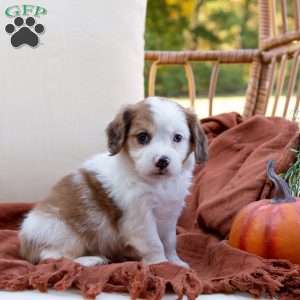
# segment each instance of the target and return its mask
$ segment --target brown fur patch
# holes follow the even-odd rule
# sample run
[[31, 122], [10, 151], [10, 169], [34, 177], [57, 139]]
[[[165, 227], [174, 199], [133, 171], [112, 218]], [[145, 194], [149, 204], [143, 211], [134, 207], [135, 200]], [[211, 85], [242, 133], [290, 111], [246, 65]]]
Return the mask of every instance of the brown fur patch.
[[108, 195], [97, 178], [95, 173], [82, 169], [80, 169], [80, 173], [83, 175], [85, 182], [90, 189], [91, 193], [91, 197], [90, 200], [94, 202], [95, 206], [99, 208], [101, 212], [103, 212], [107, 216], [110, 221], [112, 226], [118, 231], [118, 223], [122, 216], [122, 212]]
[[89, 218], [88, 212], [92, 209], [107, 217], [110, 221], [112, 226], [117, 230], [118, 226], [118, 222], [122, 215], [122, 211], [115, 205], [113, 201], [108, 195], [97, 178], [95, 173], [80, 168], [79, 173], [82, 177], [82, 181], [77, 183], [74, 182], [74, 175], [72, 174], [64, 177], [53, 189], [51, 193], [45, 201], [40, 203], [37, 207], [39, 209], [46, 212], [57, 211], [60, 218], [61, 218], [75, 230], [79, 226], [86, 223]]
[[108, 142], [108, 148], [111, 155], [114, 155], [119, 153], [123, 147], [126, 141], [129, 128], [131, 123], [132, 115], [131, 106], [128, 106], [122, 111], [118, 113], [113, 121], [109, 123], [108, 127], [106, 129], [107, 138]]
[[144, 146], [140, 144], [139, 144], [137, 140], [137, 137], [139, 133], [143, 132], [147, 132], [151, 137], [154, 135], [154, 131], [155, 129], [152, 114], [147, 104], [143, 102], [137, 104], [134, 111], [130, 127], [127, 138], [126, 144], [126, 148], [132, 148], [130, 149], [136, 148], [140, 148]]
[[106, 130], [108, 139], [108, 147], [112, 156], [120, 152], [123, 146], [127, 152], [129, 147], [142, 147], [137, 141], [136, 137], [138, 133], [146, 131], [151, 135], [154, 133], [154, 125], [151, 112], [148, 106], [145, 101], [140, 101], [142, 102], [128, 106], [119, 113], [117, 115], [113, 121], [109, 124]]
[[[119, 221], [122, 216], [122, 212], [108, 195], [100, 183], [97, 179], [95, 174], [86, 170], [80, 169], [78, 174], [74, 175], [72, 174], [65, 177], [54, 187], [46, 200], [37, 205], [36, 209], [55, 216], [63, 220], [66, 225], [77, 235], [78, 239], [82, 241], [87, 254], [92, 254], [99, 253], [98, 243], [99, 231], [99, 222], [104, 220], [100, 218], [106, 218], [110, 224], [112, 230], [118, 235], [118, 225]], [[106, 244], [109, 249], [109, 253], [100, 253], [107, 256], [111, 254], [112, 256], [120, 252], [122, 245], [117, 245], [121, 248], [108, 246], [111, 244], [109, 240]], [[94, 219], [98, 212], [100, 219]], [[75, 179], [74, 176], [80, 176], [79, 180]], [[75, 252], [70, 254], [71, 257]]]
[[206, 136], [202, 128], [200, 121], [195, 113], [187, 109], [183, 109], [184, 112], [186, 116], [186, 118], [190, 132], [191, 136], [190, 143], [190, 148], [184, 161], [188, 158], [191, 153], [194, 152], [195, 154], [195, 159], [197, 163], [201, 163], [205, 162], [208, 158], [208, 145]]
[[[62, 220], [72, 231], [82, 243], [83, 247], [85, 248], [86, 254], [102, 254], [109, 257], [110, 253], [112, 256], [122, 254], [122, 243], [112, 248], [109, 241], [107, 242], [109, 254], [99, 252], [98, 244], [99, 230], [98, 228], [101, 218], [106, 218], [110, 224], [111, 230], [118, 234], [119, 222], [122, 216], [122, 211], [109, 196], [97, 178], [95, 173], [89, 171], [81, 168], [76, 174], [71, 174], [66, 176], [54, 186], [48, 197], [44, 201], [37, 204], [34, 209], [55, 217]], [[21, 255], [35, 264], [39, 261], [41, 251], [49, 247], [47, 244], [36, 243], [34, 240], [30, 240], [23, 236], [21, 231]], [[73, 249], [75, 250], [64, 254], [68, 257], [78, 256], [78, 249]], [[98, 213], [99, 219], [96, 218]]]

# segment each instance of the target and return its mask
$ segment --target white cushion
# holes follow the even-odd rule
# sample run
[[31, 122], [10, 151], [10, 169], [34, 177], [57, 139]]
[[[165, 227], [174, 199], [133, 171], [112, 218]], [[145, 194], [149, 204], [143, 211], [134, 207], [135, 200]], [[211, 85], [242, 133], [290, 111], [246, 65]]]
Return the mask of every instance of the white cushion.
[[[41, 6], [47, 10], [47, 14], [35, 17], [36, 22], [45, 26], [45, 32], [39, 36], [40, 44], [35, 48], [25, 45], [15, 48], [10, 44], [10, 36], [5, 30], [6, 24], [13, 23], [14, 19], [3, 14], [8, 7], [16, 5], [18, 1], [8, 0], [1, 0], [0, 7], [2, 14], [0, 21], [0, 59], [1, 63], [0, 82], [0, 201], [27, 201], [38, 200], [46, 195], [50, 187], [62, 176], [74, 168], [82, 161], [94, 153], [105, 150], [106, 142], [104, 131], [106, 125], [113, 117], [122, 104], [141, 100], [144, 95], [143, 86], [144, 24], [145, 20], [146, 0], [134, 0], [128, 1], [120, 0], [98, 1], [67, 0], [55, 1], [45, 0], [31, 1], [30, 4]], [[18, 10], [14, 8], [7, 12], [13, 14]], [[28, 9], [36, 13], [36, 7]]]

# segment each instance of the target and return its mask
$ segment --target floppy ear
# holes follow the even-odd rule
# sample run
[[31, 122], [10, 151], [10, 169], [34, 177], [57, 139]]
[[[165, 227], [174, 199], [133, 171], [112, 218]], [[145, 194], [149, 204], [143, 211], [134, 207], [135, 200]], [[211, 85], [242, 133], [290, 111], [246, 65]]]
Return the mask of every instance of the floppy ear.
[[185, 111], [187, 120], [191, 135], [191, 144], [195, 155], [195, 159], [197, 163], [202, 163], [208, 160], [208, 145], [207, 138], [203, 130], [199, 120], [196, 114], [186, 109]]
[[106, 129], [106, 131], [108, 142], [108, 148], [111, 155], [115, 155], [120, 152], [124, 145], [125, 144], [130, 127], [133, 115], [133, 112], [130, 106], [127, 106], [127, 107], [117, 114], [115, 118], [112, 122], [110, 122]]

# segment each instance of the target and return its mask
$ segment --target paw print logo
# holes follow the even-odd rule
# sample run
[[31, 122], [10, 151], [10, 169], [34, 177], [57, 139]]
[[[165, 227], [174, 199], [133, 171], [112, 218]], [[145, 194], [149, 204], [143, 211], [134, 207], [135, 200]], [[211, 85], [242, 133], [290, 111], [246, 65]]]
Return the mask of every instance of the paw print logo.
[[21, 17], [16, 17], [14, 20], [14, 24], [7, 24], [5, 28], [6, 32], [11, 35], [11, 42], [12, 46], [17, 48], [18, 47], [24, 44], [26, 44], [32, 47], [36, 47], [39, 43], [39, 35], [43, 33], [45, 30], [44, 26], [41, 24], [36, 24], [35, 18], [31, 17], [27, 17], [25, 23], [23, 18]]

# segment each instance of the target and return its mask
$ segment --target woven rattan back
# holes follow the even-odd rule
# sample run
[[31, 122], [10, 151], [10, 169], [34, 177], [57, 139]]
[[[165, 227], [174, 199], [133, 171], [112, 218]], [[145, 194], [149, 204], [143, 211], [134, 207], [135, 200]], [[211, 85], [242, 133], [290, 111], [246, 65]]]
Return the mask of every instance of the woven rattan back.
[[[196, 89], [193, 70], [191, 63], [200, 62], [211, 62], [212, 66], [211, 77], [209, 87], [207, 92], [209, 103], [207, 115], [213, 115], [213, 105], [219, 73], [220, 65], [225, 64], [251, 64], [250, 78], [245, 98], [244, 116], [247, 117], [257, 114], [281, 115], [290, 118], [296, 118], [299, 109], [300, 95], [300, 85], [297, 79], [300, 57], [300, 0], [289, 0], [293, 5], [293, 15], [289, 16], [289, 20], [293, 18], [293, 27], [289, 26], [288, 17], [288, 10], [287, 0], [280, 0], [280, 2], [275, 0], [258, 0], [259, 12], [259, 49], [245, 49], [225, 51], [146, 51], [145, 55], [145, 59], [151, 63], [149, 75], [148, 88], [148, 96], [155, 95], [155, 81], [158, 67], [170, 65], [183, 65], [187, 79], [191, 107], [195, 108]], [[279, 104], [282, 109], [278, 111]], [[279, 15], [281, 20], [277, 20]]]
[[[300, 43], [299, 45], [300, 35], [300, 0], [282, 0], [278, 1], [274, 0], [259, 0], [259, 30], [260, 64], [261, 68], [258, 80], [259, 82], [257, 92], [257, 96], [254, 101], [248, 94], [244, 114], [247, 116], [258, 114], [278, 115], [293, 119], [297, 118], [299, 108], [300, 90], [300, 86], [297, 79], [299, 65]], [[291, 10], [292, 14], [289, 17], [293, 20], [292, 25], [288, 23], [288, 3], [293, 5]]]

